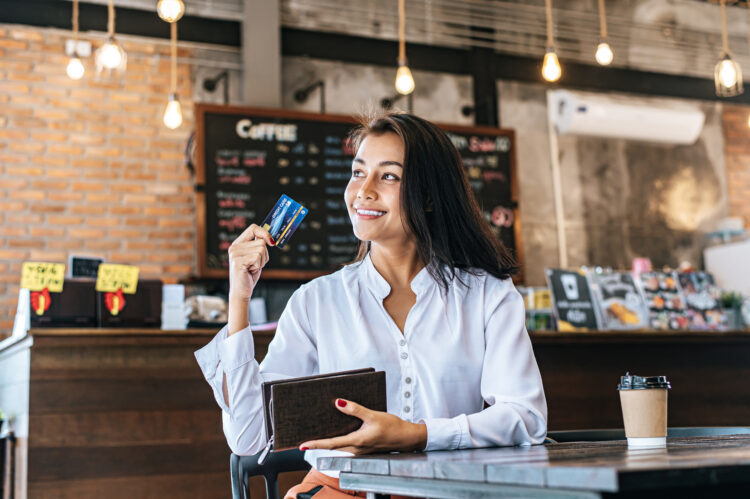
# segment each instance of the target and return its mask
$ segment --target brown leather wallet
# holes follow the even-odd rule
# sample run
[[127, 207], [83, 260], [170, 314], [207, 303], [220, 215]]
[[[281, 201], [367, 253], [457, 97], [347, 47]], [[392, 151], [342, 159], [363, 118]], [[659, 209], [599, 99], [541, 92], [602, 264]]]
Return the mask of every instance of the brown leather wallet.
[[361, 419], [340, 412], [334, 405], [336, 399], [340, 398], [352, 401], [373, 410], [387, 411], [385, 371], [376, 371], [373, 367], [359, 370], [337, 372], [305, 377], [285, 379], [261, 383], [266, 433], [268, 443], [258, 461], [261, 465], [270, 451], [277, 451], [296, 447], [305, 441], [333, 437], [347, 434], [361, 427]]

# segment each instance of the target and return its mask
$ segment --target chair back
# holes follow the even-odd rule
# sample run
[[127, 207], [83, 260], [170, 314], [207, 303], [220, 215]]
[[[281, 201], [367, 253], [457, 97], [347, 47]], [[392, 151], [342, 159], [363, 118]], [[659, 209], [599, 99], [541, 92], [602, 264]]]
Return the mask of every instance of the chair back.
[[304, 452], [294, 449], [285, 451], [271, 452], [262, 466], [257, 463], [260, 453], [250, 456], [240, 456], [232, 453], [230, 460], [230, 465], [233, 499], [250, 499], [249, 482], [250, 477], [261, 475], [264, 477], [267, 499], [279, 499], [278, 474], [293, 471], [305, 471], [310, 469], [310, 465], [304, 460]]

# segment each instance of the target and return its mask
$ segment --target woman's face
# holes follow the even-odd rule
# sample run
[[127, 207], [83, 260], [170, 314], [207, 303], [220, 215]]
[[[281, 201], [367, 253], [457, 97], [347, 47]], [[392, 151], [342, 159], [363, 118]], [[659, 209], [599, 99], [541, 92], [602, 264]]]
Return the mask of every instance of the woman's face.
[[362, 142], [352, 163], [352, 176], [345, 192], [345, 199], [355, 235], [360, 240], [380, 243], [389, 242], [403, 242], [408, 236], [402, 222], [400, 210], [400, 188], [403, 171], [404, 153], [404, 146], [400, 137], [391, 131], [381, 134], [370, 134]]

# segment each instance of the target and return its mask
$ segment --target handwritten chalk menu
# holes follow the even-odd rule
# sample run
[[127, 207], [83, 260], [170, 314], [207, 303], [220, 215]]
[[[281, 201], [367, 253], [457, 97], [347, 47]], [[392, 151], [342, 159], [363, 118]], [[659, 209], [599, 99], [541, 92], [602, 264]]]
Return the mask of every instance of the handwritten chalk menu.
[[99, 265], [103, 263], [103, 259], [99, 258], [80, 257], [72, 255], [69, 255], [68, 262], [68, 267], [71, 273], [71, 277], [84, 277], [95, 278], [97, 277]]
[[[357, 240], [354, 236], [344, 200], [344, 192], [351, 175], [353, 151], [346, 137], [355, 125], [353, 117], [262, 109], [196, 104], [196, 173], [199, 273], [201, 277], [226, 277], [228, 273], [228, 248], [237, 236], [252, 223], [260, 224], [282, 193], [309, 208], [308, 215], [284, 249], [270, 248], [270, 261], [264, 269], [264, 277], [273, 278], [308, 279], [339, 269], [342, 263], [351, 261], [356, 254]], [[516, 253], [519, 239], [512, 131], [489, 128], [459, 127], [444, 126], [463, 158], [472, 187], [477, 195], [486, 218], [496, 235]]]

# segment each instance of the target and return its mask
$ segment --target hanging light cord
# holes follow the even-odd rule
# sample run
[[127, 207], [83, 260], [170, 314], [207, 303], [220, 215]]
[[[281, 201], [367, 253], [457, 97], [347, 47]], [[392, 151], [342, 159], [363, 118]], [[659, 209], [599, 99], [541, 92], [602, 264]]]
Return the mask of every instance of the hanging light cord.
[[398, 62], [401, 64], [406, 64], [405, 41], [405, 0], [398, 0], [398, 5], [399, 23], [398, 27], [399, 45], [399, 51]]
[[171, 23], [171, 43], [170, 41], [171, 49], [171, 93], [176, 93], [177, 87], [177, 22]]
[[599, 6], [600, 28], [600, 35], [602, 39], [607, 39], [608, 35], [607, 30], [606, 18], [605, 5], [605, 0], [599, 0]]
[[551, 0], [545, 0], [546, 15], [547, 25], [547, 45], [552, 47], [553, 43], [553, 39], [552, 18], [552, 13]]
[[728, 43], [727, 25], [726, 16], [726, 11], [725, 0], [720, 0], [721, 11], [722, 21], [722, 34], [723, 50], [724, 54], [729, 54]]
[[77, 41], [79, 28], [78, 19], [78, 0], [73, 0], [73, 7], [72, 20], [73, 34], [74, 48]]
[[108, 34], [109, 38], [114, 36], [115, 16], [115, 11], [114, 4], [113, 0], [109, 0], [108, 9]]

